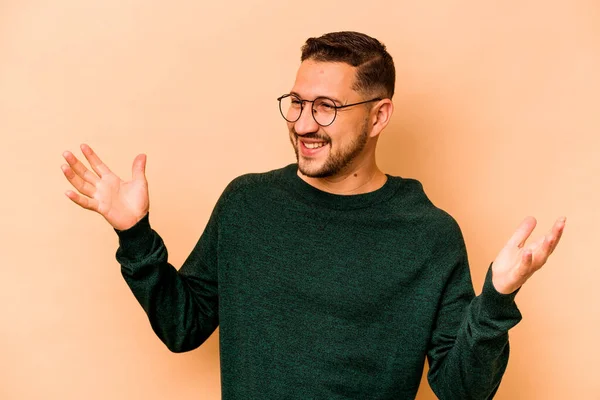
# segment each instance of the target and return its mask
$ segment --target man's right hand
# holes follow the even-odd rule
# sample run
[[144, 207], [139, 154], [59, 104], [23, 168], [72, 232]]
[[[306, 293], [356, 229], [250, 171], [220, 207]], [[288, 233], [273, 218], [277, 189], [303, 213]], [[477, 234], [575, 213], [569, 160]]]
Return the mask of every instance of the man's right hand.
[[145, 176], [146, 154], [140, 154], [133, 160], [132, 175], [132, 180], [126, 182], [113, 173], [100, 159], [89, 146], [82, 144], [81, 150], [91, 166], [95, 174], [86, 168], [87, 167], [69, 151], [64, 151], [63, 156], [68, 163], [61, 166], [64, 175], [79, 193], [69, 190], [65, 193], [68, 198], [83, 208], [97, 212], [101, 215], [117, 230], [125, 230], [132, 227], [145, 216], [149, 209], [149, 203], [148, 184]]

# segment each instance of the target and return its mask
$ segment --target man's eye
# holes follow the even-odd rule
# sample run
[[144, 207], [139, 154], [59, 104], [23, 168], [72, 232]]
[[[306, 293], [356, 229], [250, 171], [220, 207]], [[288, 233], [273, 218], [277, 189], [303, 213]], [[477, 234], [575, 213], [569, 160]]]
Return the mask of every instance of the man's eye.
[[302, 102], [300, 100], [294, 99], [290, 102], [295, 105], [300, 105]]
[[334, 109], [335, 108], [333, 104], [327, 103], [321, 103], [317, 105], [317, 110], [323, 112], [332, 112]]

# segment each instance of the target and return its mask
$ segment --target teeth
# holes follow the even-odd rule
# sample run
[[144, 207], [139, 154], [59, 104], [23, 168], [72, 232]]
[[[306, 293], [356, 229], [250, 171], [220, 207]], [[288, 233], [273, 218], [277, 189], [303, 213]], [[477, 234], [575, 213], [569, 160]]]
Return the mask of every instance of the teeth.
[[324, 146], [326, 144], [323, 142], [319, 142], [321, 143], [305, 143], [305, 146], [310, 149], [314, 149], [319, 148]]

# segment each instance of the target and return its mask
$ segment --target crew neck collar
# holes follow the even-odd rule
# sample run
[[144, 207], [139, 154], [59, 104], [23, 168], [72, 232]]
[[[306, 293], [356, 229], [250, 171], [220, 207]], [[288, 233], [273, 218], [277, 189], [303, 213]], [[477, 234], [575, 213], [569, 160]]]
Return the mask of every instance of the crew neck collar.
[[354, 209], [370, 207], [374, 204], [384, 201], [390, 198], [397, 190], [402, 178], [390, 176], [386, 174], [387, 179], [383, 186], [373, 191], [359, 194], [350, 194], [346, 195], [330, 193], [317, 188], [311, 185], [297, 175], [298, 165], [295, 163], [284, 167], [283, 171], [286, 178], [294, 191], [316, 206], [333, 209]]

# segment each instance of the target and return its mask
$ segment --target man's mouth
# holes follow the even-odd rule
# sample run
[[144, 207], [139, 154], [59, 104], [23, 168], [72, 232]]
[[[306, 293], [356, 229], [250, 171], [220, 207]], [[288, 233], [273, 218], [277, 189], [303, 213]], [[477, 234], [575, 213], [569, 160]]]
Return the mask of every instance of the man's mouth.
[[304, 146], [309, 149], [316, 149], [324, 146], [328, 143], [324, 142], [308, 143], [303, 142]]
[[329, 141], [311, 141], [299, 140], [298, 147], [300, 154], [304, 157], [312, 158], [313, 157], [317, 157], [322, 152], [326, 151], [324, 148], [329, 145]]

